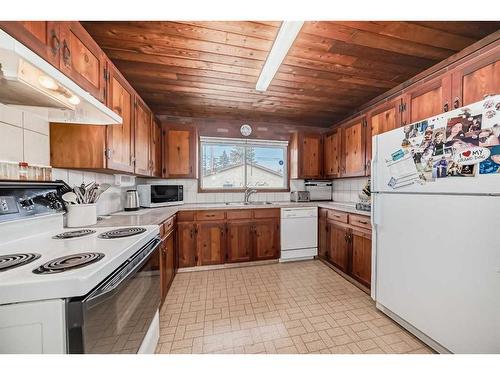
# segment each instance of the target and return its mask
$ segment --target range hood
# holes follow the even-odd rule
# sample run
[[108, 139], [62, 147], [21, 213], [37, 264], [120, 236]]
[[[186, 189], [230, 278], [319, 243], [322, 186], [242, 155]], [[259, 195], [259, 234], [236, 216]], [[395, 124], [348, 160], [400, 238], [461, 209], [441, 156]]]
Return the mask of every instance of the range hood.
[[6, 33], [0, 30], [0, 103], [18, 107], [23, 110], [47, 117], [50, 122], [74, 123], [78, 124], [107, 125], [122, 124], [122, 118], [88, 93], [54, 67]]

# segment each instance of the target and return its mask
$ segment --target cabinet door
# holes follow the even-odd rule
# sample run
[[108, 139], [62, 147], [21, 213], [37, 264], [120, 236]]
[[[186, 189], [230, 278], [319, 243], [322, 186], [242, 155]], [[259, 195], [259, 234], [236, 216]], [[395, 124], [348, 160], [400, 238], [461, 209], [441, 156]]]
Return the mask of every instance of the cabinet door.
[[340, 142], [341, 138], [338, 130], [324, 137], [324, 151], [323, 155], [324, 165], [324, 173], [325, 177], [334, 178], [341, 176], [340, 175], [341, 144]]
[[107, 126], [107, 146], [108, 168], [121, 171], [133, 173], [134, 169], [133, 159], [134, 155], [134, 132], [133, 119], [134, 101], [133, 90], [112, 64], [108, 64], [108, 85], [106, 102], [109, 108], [122, 117], [122, 124]]
[[167, 256], [166, 243], [166, 239], [163, 239], [160, 245], [160, 281], [161, 297], [161, 301], [160, 305], [162, 305], [165, 299], [168, 290], [167, 273]]
[[177, 259], [179, 268], [188, 267], [192, 267], [196, 265], [197, 261], [196, 248], [197, 244], [196, 237], [196, 226], [194, 222], [187, 222], [183, 223], [179, 223], [177, 226], [177, 244], [178, 254]]
[[166, 265], [165, 278], [167, 292], [174, 276], [175, 267], [174, 265], [175, 255], [175, 232], [171, 232], [167, 237], [165, 241], [166, 261]]
[[0, 28], [2, 29], [28, 48], [37, 54], [42, 58], [54, 66], [58, 68], [60, 60], [60, 22], [44, 21], [10, 21], [8, 22], [0, 22]]
[[280, 251], [280, 224], [279, 219], [262, 219], [254, 221], [254, 260], [274, 259], [279, 257]]
[[443, 112], [446, 112], [451, 109], [451, 74], [445, 74], [427, 83], [417, 86], [404, 95], [404, 110], [403, 115], [404, 121], [408, 124], [423, 120], [427, 118], [435, 116]]
[[322, 178], [322, 136], [317, 134], [301, 134], [299, 138], [300, 145], [299, 150], [299, 166], [300, 168], [299, 173], [302, 178]]
[[147, 107], [136, 97], [135, 108], [135, 173], [142, 175], [151, 175], [150, 153], [151, 131], [151, 126], [152, 122], [151, 113]]
[[151, 152], [150, 156], [151, 166], [151, 175], [157, 177], [161, 177], [161, 129], [159, 124], [155, 121], [152, 122], [151, 146]]
[[366, 175], [369, 176], [371, 172], [372, 139], [373, 136], [395, 129], [401, 125], [401, 121], [402, 101], [400, 97], [388, 103], [385, 103], [369, 112], [367, 116], [366, 139], [365, 143], [366, 149]]
[[453, 108], [457, 108], [463, 106], [482, 100], [487, 95], [500, 94], [500, 45], [497, 46], [460, 66], [452, 72], [452, 85]]
[[253, 238], [253, 223], [246, 221], [228, 221], [227, 226], [228, 230], [227, 249], [227, 254], [226, 258], [227, 262], [241, 262], [250, 261], [253, 256], [252, 246]]
[[221, 264], [224, 262], [226, 245], [225, 228], [225, 224], [222, 222], [203, 222], [198, 224], [197, 239], [198, 259], [199, 257], [198, 265], [210, 265]]
[[86, 90], [98, 100], [104, 102], [105, 81], [104, 72], [106, 60], [104, 53], [79, 22], [73, 21], [71, 22], [61, 22], [61, 42], [60, 65], [61, 71], [76, 82], [79, 86]]
[[349, 259], [349, 246], [348, 239], [349, 229], [343, 226], [337, 224], [330, 221], [329, 224], [329, 252], [328, 257], [330, 262], [344, 272], [348, 273]]
[[351, 276], [361, 283], [370, 288], [371, 280], [371, 236], [370, 232], [361, 231], [353, 229], [351, 232], [350, 238], [352, 249]]
[[346, 177], [365, 176], [365, 130], [366, 122], [365, 117], [361, 117], [347, 124], [342, 126], [341, 130], [342, 138], [341, 142], [343, 151], [342, 154], [343, 158], [342, 163], [343, 165], [341, 173], [342, 177]]
[[175, 177], [192, 178], [196, 178], [196, 130], [189, 128], [179, 128], [168, 126], [164, 128], [164, 168], [163, 172], [165, 177], [173, 178]]
[[326, 218], [327, 217], [321, 217], [321, 215], [318, 221], [318, 256], [323, 259], [328, 259], [328, 222]]

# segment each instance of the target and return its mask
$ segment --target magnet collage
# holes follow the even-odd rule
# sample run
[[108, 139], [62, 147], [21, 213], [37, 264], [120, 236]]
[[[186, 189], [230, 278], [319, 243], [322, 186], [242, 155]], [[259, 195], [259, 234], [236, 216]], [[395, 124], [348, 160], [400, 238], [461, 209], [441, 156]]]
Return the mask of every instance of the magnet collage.
[[404, 126], [404, 136], [401, 145], [405, 153], [410, 153], [423, 183], [446, 177], [474, 177], [479, 169], [480, 174], [500, 173], [500, 100], [498, 96], [481, 103], [462, 108], [449, 114], [444, 114], [419, 122]]

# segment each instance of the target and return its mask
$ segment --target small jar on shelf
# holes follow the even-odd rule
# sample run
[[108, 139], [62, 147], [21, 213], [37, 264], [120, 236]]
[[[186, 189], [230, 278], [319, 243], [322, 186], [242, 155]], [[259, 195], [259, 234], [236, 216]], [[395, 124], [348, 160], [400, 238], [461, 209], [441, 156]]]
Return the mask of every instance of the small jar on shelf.
[[18, 172], [18, 179], [21, 180], [28, 180], [29, 176], [29, 167], [27, 162], [19, 162], [18, 167], [19, 165]]

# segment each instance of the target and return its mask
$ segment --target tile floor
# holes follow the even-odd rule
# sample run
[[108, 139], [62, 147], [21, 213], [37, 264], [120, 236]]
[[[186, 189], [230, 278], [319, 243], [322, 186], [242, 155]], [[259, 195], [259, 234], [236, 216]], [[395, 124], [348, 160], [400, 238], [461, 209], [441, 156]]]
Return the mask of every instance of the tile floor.
[[377, 310], [371, 298], [318, 260], [302, 262], [287, 263], [177, 274], [160, 313], [160, 338], [156, 353], [281, 353], [285, 354], [312, 353], [433, 353], [428, 347]]

